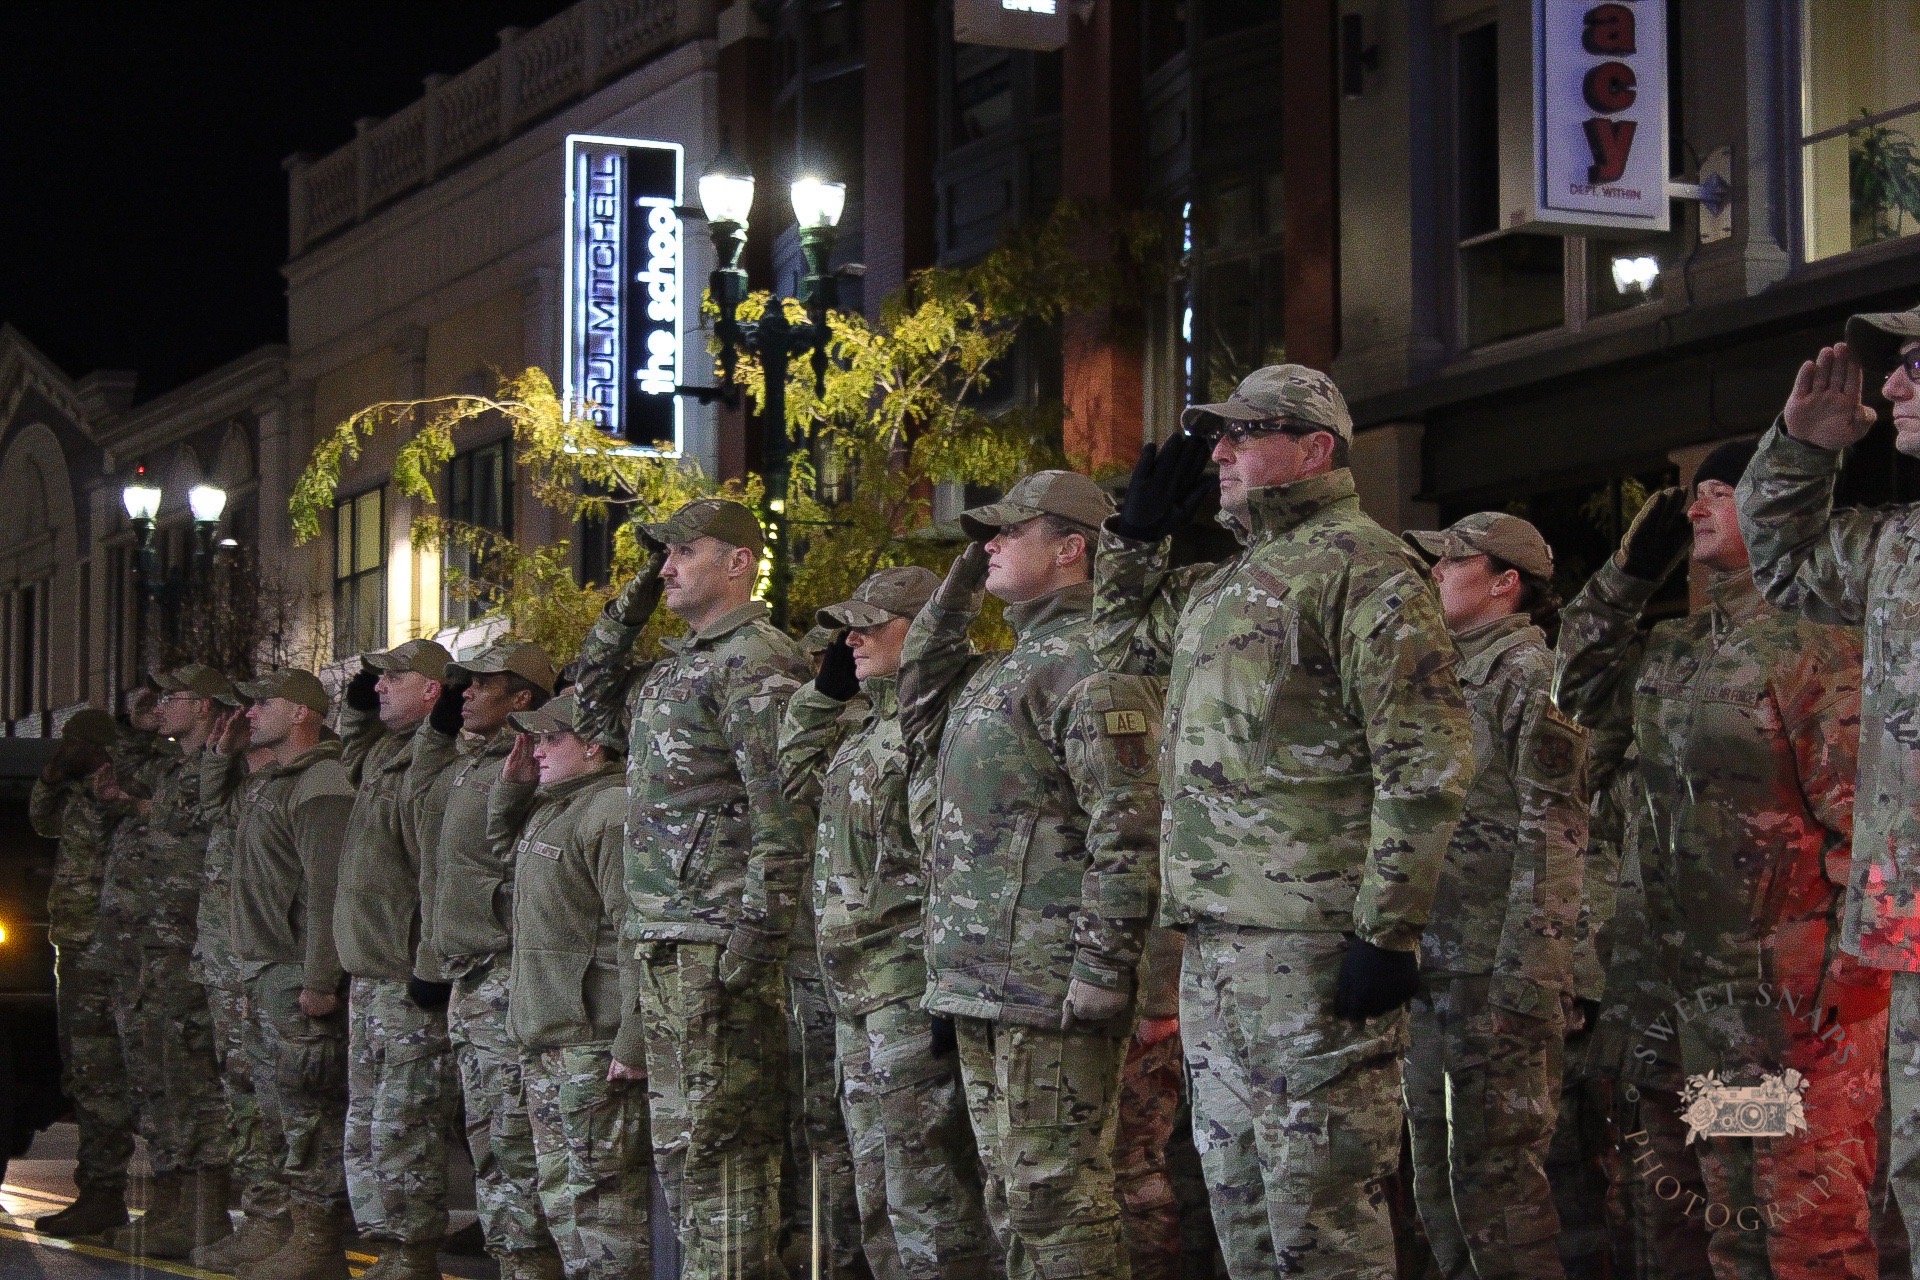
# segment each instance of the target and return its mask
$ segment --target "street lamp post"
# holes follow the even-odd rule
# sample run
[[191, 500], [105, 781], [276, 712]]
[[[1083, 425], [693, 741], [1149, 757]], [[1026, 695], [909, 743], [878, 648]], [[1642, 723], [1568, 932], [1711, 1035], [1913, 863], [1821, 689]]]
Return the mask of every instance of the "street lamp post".
[[170, 637], [177, 633], [180, 604], [207, 573], [215, 554], [214, 540], [227, 500], [227, 493], [217, 486], [203, 483], [190, 489], [187, 502], [193, 517], [194, 540], [191, 566], [179, 566], [170, 571], [162, 567], [156, 544], [157, 515], [164, 497], [163, 489], [150, 481], [142, 464], [121, 494], [135, 538], [134, 572], [139, 584], [140, 611], [136, 619], [136, 663], [140, 657], [138, 649], [145, 632], [145, 610], [157, 604]]
[[785, 389], [791, 357], [809, 353], [817, 393], [823, 393], [830, 331], [826, 314], [837, 301], [836, 279], [829, 265], [837, 226], [844, 209], [846, 185], [802, 176], [789, 190], [806, 264], [800, 299], [809, 319], [797, 326], [787, 319], [783, 297], [773, 296], [759, 321], [740, 322], [736, 311], [749, 292], [747, 274], [741, 264], [755, 184], [751, 173], [724, 149], [699, 179], [699, 194], [719, 262], [708, 287], [720, 314], [715, 331], [720, 341], [722, 384], [733, 385], [741, 349], [759, 357], [766, 382], [763, 402], [765, 495], [762, 515], [772, 548], [770, 595], [774, 623], [785, 627], [792, 564], [785, 498], [788, 485], [790, 445], [786, 426]]

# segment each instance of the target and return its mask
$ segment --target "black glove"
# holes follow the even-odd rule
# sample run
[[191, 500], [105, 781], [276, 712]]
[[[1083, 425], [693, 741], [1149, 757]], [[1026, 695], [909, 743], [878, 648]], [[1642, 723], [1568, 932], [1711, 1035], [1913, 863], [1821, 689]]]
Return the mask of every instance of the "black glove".
[[364, 667], [351, 679], [345, 689], [344, 699], [348, 708], [363, 712], [377, 712], [379, 707], [378, 695], [375, 688], [381, 673], [370, 667]]
[[814, 685], [821, 694], [842, 702], [849, 700], [860, 691], [861, 685], [855, 669], [853, 652], [848, 642], [848, 632], [842, 629], [825, 649]]
[[1377, 1017], [1407, 1003], [1417, 991], [1419, 976], [1418, 956], [1413, 952], [1385, 950], [1358, 938], [1353, 938], [1344, 957], [1335, 996], [1334, 1013], [1340, 1017], [1358, 1019]]
[[1190, 523], [1206, 499], [1208, 486], [1204, 472], [1211, 453], [1205, 441], [1182, 432], [1160, 445], [1149, 443], [1144, 445], [1132, 475], [1119, 513], [1113, 522], [1114, 531], [1131, 540], [1155, 542]]
[[452, 987], [450, 983], [431, 982], [417, 977], [409, 977], [407, 988], [410, 1001], [423, 1011], [436, 1011], [446, 1008], [449, 1003]]
[[1686, 555], [1691, 540], [1691, 524], [1686, 515], [1690, 500], [1685, 489], [1674, 487], [1656, 492], [1642, 505], [1623, 538], [1620, 551], [1620, 567], [1627, 575], [1643, 581], [1663, 582]]
[[957, 1051], [957, 1031], [952, 1018], [935, 1015], [930, 1018], [930, 1037], [931, 1055], [935, 1058], [942, 1058]]
[[469, 682], [443, 685], [442, 690], [429, 713], [429, 723], [434, 730], [449, 737], [457, 737], [460, 733], [464, 718], [464, 693], [471, 686]]

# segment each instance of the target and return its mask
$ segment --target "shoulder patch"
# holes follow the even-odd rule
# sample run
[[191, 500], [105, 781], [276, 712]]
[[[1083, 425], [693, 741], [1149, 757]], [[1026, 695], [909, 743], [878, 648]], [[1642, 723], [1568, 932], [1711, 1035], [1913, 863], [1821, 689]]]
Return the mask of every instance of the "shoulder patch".
[[1136, 736], [1145, 735], [1149, 729], [1148, 721], [1144, 712], [1137, 710], [1104, 711], [1104, 732], [1109, 736]]
[[1536, 700], [1536, 706], [1520, 747], [1520, 758], [1516, 763], [1516, 775], [1545, 790], [1564, 795], [1573, 793], [1583, 780], [1588, 732], [1559, 710], [1547, 696], [1541, 695]]

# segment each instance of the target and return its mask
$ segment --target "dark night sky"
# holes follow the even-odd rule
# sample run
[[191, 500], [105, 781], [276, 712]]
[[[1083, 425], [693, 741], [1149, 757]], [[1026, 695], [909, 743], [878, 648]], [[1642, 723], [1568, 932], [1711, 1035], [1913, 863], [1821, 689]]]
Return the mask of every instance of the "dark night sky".
[[138, 372], [141, 401], [285, 334], [286, 179], [280, 161], [294, 151], [326, 152], [350, 140], [356, 116], [386, 116], [420, 95], [424, 74], [459, 72], [497, 48], [496, 31], [510, 25], [529, 27], [567, 7], [567, 0], [9, 0], [0, 6], [0, 314], [71, 374], [123, 367]]

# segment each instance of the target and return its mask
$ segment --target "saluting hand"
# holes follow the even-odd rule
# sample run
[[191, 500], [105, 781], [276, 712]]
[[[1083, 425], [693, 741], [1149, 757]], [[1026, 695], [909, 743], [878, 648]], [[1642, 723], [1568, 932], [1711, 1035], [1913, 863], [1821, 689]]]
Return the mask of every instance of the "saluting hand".
[[502, 777], [503, 782], [517, 784], [537, 783], [539, 779], [539, 767], [534, 755], [535, 740], [533, 735], [522, 732], [516, 734], [514, 742], [503, 766]]
[[1863, 403], [1864, 370], [1845, 342], [1823, 348], [1814, 359], [1802, 363], [1782, 414], [1788, 433], [1798, 440], [1835, 452], [1859, 441], [1873, 425], [1877, 415]]

